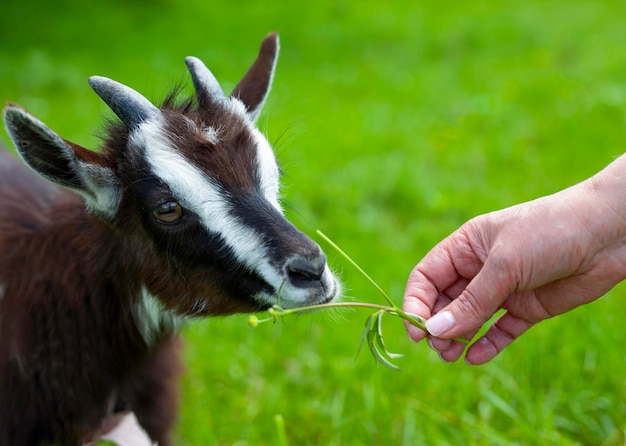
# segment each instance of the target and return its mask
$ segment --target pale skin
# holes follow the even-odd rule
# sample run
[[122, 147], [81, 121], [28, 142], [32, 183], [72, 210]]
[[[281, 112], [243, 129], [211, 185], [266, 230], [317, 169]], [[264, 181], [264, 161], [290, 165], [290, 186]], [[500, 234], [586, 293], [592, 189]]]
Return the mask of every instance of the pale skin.
[[450, 338], [463, 337], [470, 339], [501, 308], [504, 312], [484, 335], [467, 348], [464, 360], [469, 364], [482, 364], [491, 360], [517, 338], [537, 323], [598, 299], [626, 277], [626, 155], [623, 155], [599, 173], [581, 183], [549, 196], [474, 218], [466, 223], [432, 249], [417, 265], [410, 274], [405, 292], [403, 310], [427, 318], [428, 334], [414, 326], [407, 325], [408, 336], [416, 343], [426, 337], [430, 346], [439, 353], [443, 361], [457, 361], [463, 354], [465, 345]]

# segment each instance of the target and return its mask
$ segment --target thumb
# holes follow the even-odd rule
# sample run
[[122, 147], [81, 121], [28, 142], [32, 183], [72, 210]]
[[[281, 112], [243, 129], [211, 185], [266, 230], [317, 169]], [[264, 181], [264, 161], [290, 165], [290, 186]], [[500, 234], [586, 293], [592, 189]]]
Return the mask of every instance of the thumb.
[[426, 321], [426, 329], [432, 336], [446, 338], [460, 337], [469, 333], [474, 333], [495, 314], [514, 288], [506, 278], [496, 272], [496, 268], [491, 268], [488, 260], [479, 273], [471, 280], [463, 291], [443, 309]]

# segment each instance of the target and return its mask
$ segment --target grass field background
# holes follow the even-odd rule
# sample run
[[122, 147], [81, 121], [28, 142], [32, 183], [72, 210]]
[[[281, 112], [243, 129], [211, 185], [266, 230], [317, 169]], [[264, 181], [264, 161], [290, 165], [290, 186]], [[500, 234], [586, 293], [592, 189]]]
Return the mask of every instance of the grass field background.
[[[260, 41], [268, 31], [280, 31], [282, 49], [274, 86], [259, 124], [275, 146], [285, 174], [283, 194], [290, 219], [312, 236], [318, 227], [336, 241], [400, 303], [408, 271], [434, 244], [472, 216], [552, 193], [592, 175], [626, 150], [626, 4], [622, 1], [389, 1], [280, 2], [171, 0], [106, 2], [7, 0], [0, 3], [0, 102], [19, 102], [67, 139], [95, 148], [100, 121], [111, 114], [87, 85], [87, 77], [96, 73], [126, 83], [157, 102], [180, 81], [191, 90], [183, 59], [190, 54], [202, 58], [229, 92], [255, 58]], [[195, 322], [185, 329], [187, 365], [177, 437], [180, 445], [275, 445], [281, 440], [274, 416], [284, 417], [286, 442], [292, 445], [569, 445], [626, 445], [626, 289], [619, 285], [608, 297], [533, 328], [494, 361], [481, 367], [443, 363], [423, 344], [410, 344], [399, 321], [387, 320], [385, 339], [390, 349], [404, 353], [401, 373], [377, 367], [366, 351], [354, 360], [366, 312], [316, 313], [249, 330], [244, 315]], [[376, 291], [330, 250], [329, 259], [345, 283], [347, 297], [378, 302]]]

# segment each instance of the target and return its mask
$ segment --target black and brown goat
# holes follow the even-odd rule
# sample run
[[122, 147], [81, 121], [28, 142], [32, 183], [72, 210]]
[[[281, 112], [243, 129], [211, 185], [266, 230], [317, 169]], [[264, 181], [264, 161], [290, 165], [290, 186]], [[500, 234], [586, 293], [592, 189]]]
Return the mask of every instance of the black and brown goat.
[[197, 98], [179, 107], [170, 99], [159, 109], [133, 89], [103, 77], [90, 77], [90, 85], [122, 121], [110, 126], [100, 152], [90, 151], [64, 139], [18, 106], [8, 105], [4, 110], [5, 125], [23, 161], [45, 181], [5, 154], [0, 155], [0, 406], [0, 445], [81, 444], [91, 441], [109, 417], [124, 411], [132, 411], [152, 440], [162, 446], [169, 445], [176, 409], [176, 381], [180, 368], [177, 331], [186, 318], [262, 310], [276, 303], [278, 291], [283, 308], [327, 302], [338, 294], [338, 285], [319, 247], [284, 218], [279, 202], [279, 171], [271, 147], [254, 125], [270, 87], [278, 51], [278, 37], [274, 33], [264, 38], [259, 56], [229, 97], [225, 95], [211, 72], [195, 57], [186, 58]]

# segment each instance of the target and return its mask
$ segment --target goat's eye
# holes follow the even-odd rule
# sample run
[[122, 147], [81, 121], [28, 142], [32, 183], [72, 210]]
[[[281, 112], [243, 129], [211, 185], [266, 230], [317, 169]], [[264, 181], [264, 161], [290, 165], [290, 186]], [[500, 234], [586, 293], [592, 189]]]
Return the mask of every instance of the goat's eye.
[[174, 223], [180, 219], [183, 215], [183, 208], [176, 202], [167, 202], [162, 204], [153, 210], [153, 215], [158, 222], [167, 224]]

